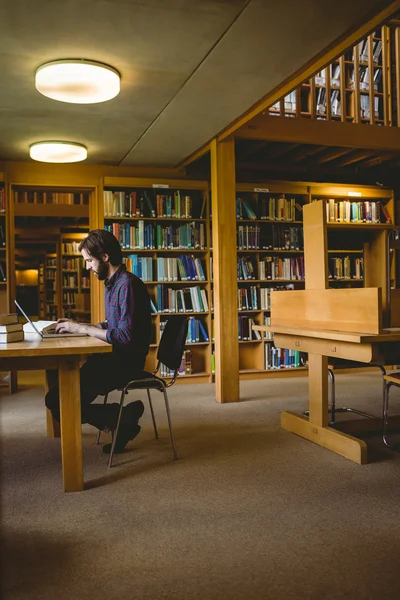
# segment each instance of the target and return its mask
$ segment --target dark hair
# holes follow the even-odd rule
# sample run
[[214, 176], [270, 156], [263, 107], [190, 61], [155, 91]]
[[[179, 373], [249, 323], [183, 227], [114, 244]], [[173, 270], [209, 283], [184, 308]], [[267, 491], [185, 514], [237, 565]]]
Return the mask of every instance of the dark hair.
[[92, 257], [96, 259], [101, 259], [102, 255], [107, 254], [109, 257], [110, 263], [114, 266], [119, 266], [122, 262], [122, 253], [120, 244], [116, 237], [109, 231], [100, 229], [96, 229], [89, 232], [86, 238], [79, 244], [79, 251], [85, 249], [90, 255]]

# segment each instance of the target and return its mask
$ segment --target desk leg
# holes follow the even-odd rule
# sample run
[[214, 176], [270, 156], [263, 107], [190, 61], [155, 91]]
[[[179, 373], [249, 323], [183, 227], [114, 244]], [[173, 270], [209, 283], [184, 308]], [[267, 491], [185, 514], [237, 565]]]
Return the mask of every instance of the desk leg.
[[[60, 424], [52, 418], [52, 414], [50, 410], [46, 408], [46, 422], [47, 436], [53, 438], [59, 438], [61, 434], [60, 431]], [[58, 371], [54, 370], [46, 370], [45, 375], [45, 394], [57, 383]]]
[[61, 420], [61, 442], [64, 489], [65, 492], [79, 491], [83, 490], [82, 434], [81, 429], [80, 386], [80, 376], [79, 371], [80, 361], [78, 356], [66, 356], [61, 360], [59, 368], [60, 404]]
[[327, 358], [319, 355], [309, 354], [309, 403], [310, 417], [307, 419], [291, 412], [282, 412], [281, 417], [281, 428], [294, 433], [347, 458], [359, 464], [365, 464], [367, 460], [367, 447], [365, 442], [354, 437], [340, 432], [328, 427], [328, 381]]

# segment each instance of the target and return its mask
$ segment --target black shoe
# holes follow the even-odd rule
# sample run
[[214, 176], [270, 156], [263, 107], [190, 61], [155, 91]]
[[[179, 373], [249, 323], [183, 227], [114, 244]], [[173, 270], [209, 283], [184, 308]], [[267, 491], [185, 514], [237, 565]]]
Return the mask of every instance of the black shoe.
[[[122, 453], [124, 450], [127, 443], [135, 438], [140, 433], [141, 427], [137, 424], [144, 411], [144, 406], [142, 401], [135, 401], [127, 405], [123, 410], [119, 429], [114, 451], [115, 454]], [[112, 445], [111, 443], [103, 445], [102, 453], [110, 454]]]

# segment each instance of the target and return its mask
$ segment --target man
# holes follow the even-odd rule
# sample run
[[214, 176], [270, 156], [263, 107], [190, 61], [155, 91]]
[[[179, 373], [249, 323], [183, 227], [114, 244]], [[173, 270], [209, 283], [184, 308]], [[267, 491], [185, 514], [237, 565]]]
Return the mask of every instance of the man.
[[[86, 263], [86, 268], [94, 273], [98, 279], [105, 282], [105, 303], [106, 321], [98, 324], [77, 323], [69, 319], [59, 319], [56, 325], [56, 333], [85, 333], [113, 345], [112, 353], [91, 355], [80, 371], [80, 379], [82, 423], [88, 423], [103, 431], [114, 433], [117, 423], [119, 407], [118, 403], [104, 404], [92, 404], [97, 396], [124, 386], [130, 381], [141, 376], [149, 348], [151, 332], [151, 314], [150, 299], [145, 285], [138, 277], [128, 272], [122, 262], [121, 246], [112, 233], [105, 230], [92, 230], [80, 244], [79, 249]], [[123, 410], [115, 447], [115, 453], [122, 452], [128, 442], [136, 437], [141, 429], [138, 422], [145, 408], [140, 400], [128, 404]], [[60, 421], [59, 395], [58, 384], [47, 393], [45, 401], [55, 420]], [[103, 445], [103, 452], [110, 453], [111, 444]]]

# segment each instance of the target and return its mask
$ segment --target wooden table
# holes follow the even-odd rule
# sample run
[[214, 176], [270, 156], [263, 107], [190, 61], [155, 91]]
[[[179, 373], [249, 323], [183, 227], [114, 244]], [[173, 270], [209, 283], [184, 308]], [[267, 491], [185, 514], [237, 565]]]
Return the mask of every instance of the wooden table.
[[[52, 339], [43, 339], [34, 334], [25, 334], [25, 341], [0, 345], [0, 370], [4, 371], [19, 370], [46, 370], [48, 377], [57, 370], [58, 374], [60, 393], [61, 429], [61, 443], [64, 492], [81, 491], [84, 485], [83, 476], [81, 422], [80, 393], [80, 378], [79, 369], [86, 356], [90, 354], [112, 352], [112, 346], [102, 341], [92, 337], [69, 337]], [[48, 426], [47, 430], [49, 435], [58, 435], [54, 431], [48, 415]]]
[[390, 332], [379, 334], [366, 334], [337, 331], [309, 329], [305, 328], [279, 325], [269, 327], [261, 326], [254, 326], [254, 330], [274, 332], [274, 344], [279, 347], [308, 352], [309, 400], [309, 419], [285, 410], [281, 415], [281, 427], [346, 457], [360, 464], [367, 463], [367, 447], [364, 441], [342, 432], [336, 430], [328, 426], [328, 357], [335, 357], [367, 363], [388, 364], [395, 364], [400, 363], [400, 332]]

